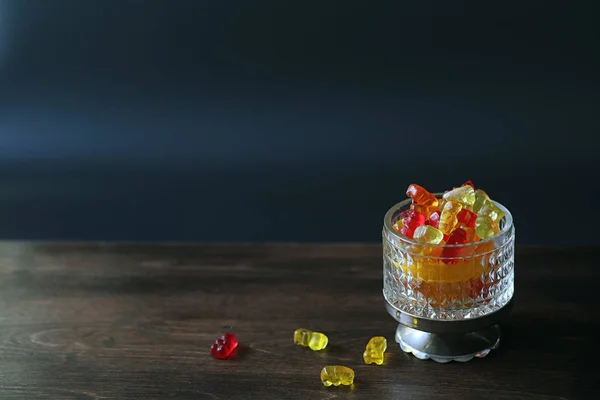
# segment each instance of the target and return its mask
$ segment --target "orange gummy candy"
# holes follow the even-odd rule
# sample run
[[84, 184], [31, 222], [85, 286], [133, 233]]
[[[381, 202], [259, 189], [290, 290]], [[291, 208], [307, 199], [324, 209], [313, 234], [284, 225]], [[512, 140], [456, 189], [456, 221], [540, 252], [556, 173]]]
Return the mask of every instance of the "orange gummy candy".
[[412, 198], [413, 202], [419, 205], [430, 207], [438, 207], [439, 203], [438, 199], [431, 193], [422, 187], [416, 184], [411, 184], [406, 191], [406, 195]]

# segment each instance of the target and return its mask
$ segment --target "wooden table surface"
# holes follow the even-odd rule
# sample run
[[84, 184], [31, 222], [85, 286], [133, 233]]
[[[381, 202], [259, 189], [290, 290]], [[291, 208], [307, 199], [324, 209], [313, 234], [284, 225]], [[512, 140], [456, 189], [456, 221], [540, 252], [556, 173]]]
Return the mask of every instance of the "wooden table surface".
[[[592, 340], [598, 338], [600, 315], [597, 299], [599, 270], [593, 257], [599, 248], [571, 248], [517, 247], [515, 306], [500, 347], [486, 358], [465, 363], [436, 364], [403, 353], [393, 340], [396, 324], [384, 309], [382, 294], [382, 259], [380, 245], [223, 245], [41, 244], [8, 242], [0, 245], [0, 399], [285, 399], [592, 399], [592, 385], [597, 379], [598, 352]], [[224, 361], [211, 359], [208, 349], [226, 325], [234, 328], [243, 347], [237, 360]], [[354, 388], [324, 388], [319, 379], [320, 368], [328, 364], [344, 364], [356, 370]], [[300, 327], [324, 331], [331, 341], [326, 351], [316, 352], [292, 344], [293, 331]], [[362, 352], [370, 336], [386, 335], [389, 345], [384, 366], [363, 365]]]

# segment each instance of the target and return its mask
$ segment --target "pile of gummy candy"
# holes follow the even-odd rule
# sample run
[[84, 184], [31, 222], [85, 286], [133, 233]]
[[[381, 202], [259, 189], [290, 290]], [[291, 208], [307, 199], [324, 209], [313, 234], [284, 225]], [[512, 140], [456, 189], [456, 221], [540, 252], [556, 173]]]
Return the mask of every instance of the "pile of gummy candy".
[[[476, 189], [472, 181], [467, 181], [462, 185], [445, 192], [441, 200], [417, 184], [410, 184], [405, 194], [413, 200], [409, 210], [402, 212], [394, 218], [393, 225], [394, 230], [408, 238], [421, 242], [435, 245], [440, 244], [455, 245], [469, 243], [491, 238], [500, 231], [499, 224], [505, 213], [498, 207], [482, 189]], [[444, 250], [451, 252], [453, 248], [448, 248]]]
[[[320, 379], [324, 386], [328, 386], [353, 385], [355, 374], [351, 368], [340, 365], [328, 365], [321, 370]], [[210, 352], [213, 358], [225, 360], [233, 359], [237, 356], [239, 347], [236, 335], [230, 332], [222, 334], [211, 347]], [[294, 332], [293, 339], [294, 343], [301, 346], [309, 348], [314, 351], [319, 351], [325, 349], [329, 342], [328, 337], [324, 334], [320, 332], [314, 332], [303, 328], [299, 328]], [[367, 344], [363, 355], [363, 359], [366, 364], [373, 364], [382, 365], [384, 361], [384, 354], [387, 348], [387, 342], [385, 338], [380, 336], [376, 336], [371, 338]]]

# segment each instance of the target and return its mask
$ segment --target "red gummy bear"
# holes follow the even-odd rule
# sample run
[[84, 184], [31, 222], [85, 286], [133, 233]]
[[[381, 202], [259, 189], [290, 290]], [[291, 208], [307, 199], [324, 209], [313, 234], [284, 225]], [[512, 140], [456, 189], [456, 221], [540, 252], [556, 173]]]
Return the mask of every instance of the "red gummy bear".
[[[447, 264], [456, 264], [457, 262], [456, 257], [458, 257], [464, 249], [460, 247], [445, 247], [442, 252], [443, 262]], [[454, 245], [465, 244], [467, 240], [467, 234], [465, 230], [461, 228], [456, 228], [450, 235], [447, 240], [446, 245]]]
[[233, 357], [238, 346], [238, 341], [236, 335], [232, 333], [225, 333], [218, 339], [215, 342], [210, 348], [210, 352], [213, 358], [220, 359], [228, 359]]
[[403, 226], [400, 232], [403, 235], [409, 238], [413, 238], [414, 232], [416, 228], [425, 224], [426, 218], [424, 214], [417, 212], [413, 210], [409, 210], [407, 217], [403, 220]]
[[416, 228], [425, 224], [426, 216], [423, 214], [412, 210], [408, 212], [408, 216], [406, 218], [404, 222], [404, 225], [409, 227], [413, 232]]
[[457, 218], [458, 222], [465, 224], [468, 227], [474, 227], [476, 222], [477, 214], [465, 208], [464, 208], [457, 214]]
[[407, 226], [405, 225], [401, 228], [400, 233], [403, 235], [408, 238], [412, 239], [414, 235], [414, 230], [412, 230]]
[[434, 211], [430, 216], [428, 221], [425, 223], [437, 229], [439, 228], [439, 223], [440, 215], [441, 215], [440, 211]]
[[[456, 189], [463, 186], [467, 185], [471, 186], [474, 190], [476, 189], [472, 181], [470, 180], [469, 180], [465, 182], [460, 186], [454, 186], [453, 189]], [[445, 193], [449, 191], [450, 190], [446, 190]]]

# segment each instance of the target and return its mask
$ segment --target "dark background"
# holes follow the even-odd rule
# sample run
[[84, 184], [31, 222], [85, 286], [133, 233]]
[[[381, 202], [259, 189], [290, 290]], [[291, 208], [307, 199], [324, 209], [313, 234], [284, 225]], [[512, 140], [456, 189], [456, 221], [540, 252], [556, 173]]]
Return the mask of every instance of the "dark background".
[[595, 243], [600, 216], [595, 200], [600, 198], [598, 156], [599, 61], [597, 8], [594, 2], [540, 1], [355, 1], [147, 0], [0, 0], [0, 237], [15, 239], [379, 241], [383, 214], [389, 206], [404, 198], [405, 187], [413, 181], [438, 192], [470, 179], [514, 212], [519, 243], [548, 244]]

